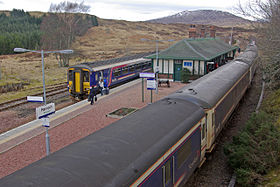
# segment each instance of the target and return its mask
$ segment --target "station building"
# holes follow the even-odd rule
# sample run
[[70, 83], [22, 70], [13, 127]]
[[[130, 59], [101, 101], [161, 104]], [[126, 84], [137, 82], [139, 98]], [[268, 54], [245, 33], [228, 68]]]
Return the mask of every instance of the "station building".
[[197, 77], [202, 76], [224, 64], [229, 60], [233, 59], [238, 48], [237, 46], [232, 46], [217, 38], [212, 37], [210, 38], [194, 38], [184, 39], [176, 43], [170, 47], [158, 53], [158, 55], [154, 54], [147, 57], [147, 58], [152, 59], [154, 72], [156, 72], [156, 68], [159, 72], [159, 79], [166, 79], [172, 81], [181, 81], [181, 73], [183, 68], [187, 68], [190, 72], [192, 77]]

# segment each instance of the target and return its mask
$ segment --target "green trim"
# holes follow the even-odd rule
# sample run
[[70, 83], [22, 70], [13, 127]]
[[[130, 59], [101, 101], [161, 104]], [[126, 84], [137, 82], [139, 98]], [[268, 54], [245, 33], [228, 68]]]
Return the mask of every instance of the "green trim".
[[198, 66], [198, 75], [200, 75], [200, 61], [199, 59]]
[[170, 70], [169, 63], [169, 59], [168, 61], [168, 79], [170, 74], [169, 68]]
[[192, 62], [193, 66], [192, 75], [194, 75], [195, 64], [195, 60], [193, 60], [193, 64]]
[[162, 72], [164, 72], [164, 59], [162, 59]]
[[204, 61], [204, 75], [208, 74], [207, 73], [207, 63], [208, 62]]

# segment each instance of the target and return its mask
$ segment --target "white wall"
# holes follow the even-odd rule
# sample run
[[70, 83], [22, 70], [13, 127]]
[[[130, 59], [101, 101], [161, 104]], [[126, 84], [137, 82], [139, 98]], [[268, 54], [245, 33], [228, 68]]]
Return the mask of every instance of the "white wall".
[[200, 75], [204, 75], [205, 61], [200, 61]]

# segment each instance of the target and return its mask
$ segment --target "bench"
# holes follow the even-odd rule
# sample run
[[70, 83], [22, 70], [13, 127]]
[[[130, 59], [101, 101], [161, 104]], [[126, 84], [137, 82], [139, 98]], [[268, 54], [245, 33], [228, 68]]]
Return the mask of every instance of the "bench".
[[169, 87], [170, 87], [170, 83], [169, 80], [160, 80], [158, 81], [158, 85], [160, 88], [161, 84], [165, 84]]

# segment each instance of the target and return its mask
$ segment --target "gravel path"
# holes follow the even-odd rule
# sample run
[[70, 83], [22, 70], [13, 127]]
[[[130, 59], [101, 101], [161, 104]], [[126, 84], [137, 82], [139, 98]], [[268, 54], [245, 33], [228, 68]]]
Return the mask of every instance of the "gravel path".
[[[49, 130], [51, 152], [54, 152], [104, 127], [119, 119], [106, 117], [107, 114], [122, 107], [126, 107], [141, 108], [147, 105], [150, 101], [150, 91], [145, 90], [145, 101], [143, 104], [141, 98], [141, 82], [135, 85], [130, 87], [125, 90], [121, 91], [100, 99], [93, 105], [87, 105], [86, 111], [80, 115]], [[1, 165], [0, 172], [0, 178], [5, 176], [34, 162], [46, 156], [45, 147], [45, 135], [44, 133], [28, 140], [4, 153], [0, 154], [0, 161]], [[153, 94], [153, 101], [158, 100], [167, 95], [174, 92], [184, 86], [185, 84], [172, 82], [170, 88], [164, 87], [159, 87], [159, 95]], [[9, 115], [7, 119], [3, 115], [1, 119], [9, 121]], [[24, 119], [28, 118], [28, 115]]]

